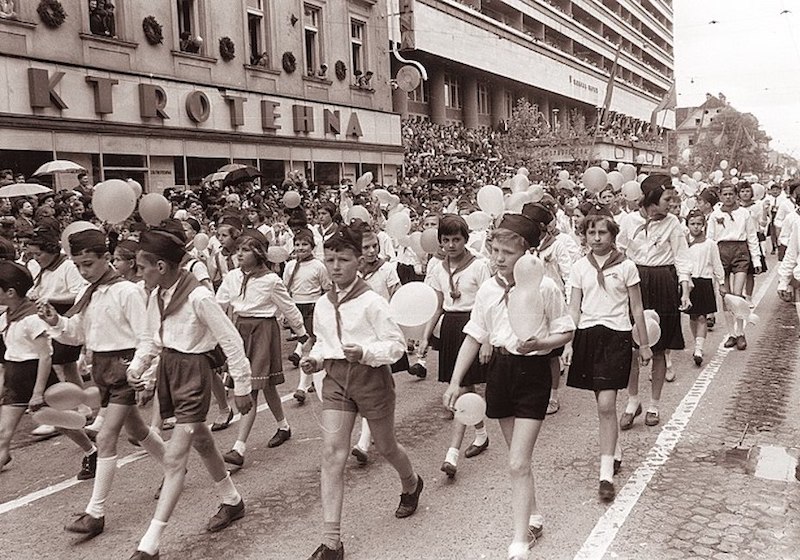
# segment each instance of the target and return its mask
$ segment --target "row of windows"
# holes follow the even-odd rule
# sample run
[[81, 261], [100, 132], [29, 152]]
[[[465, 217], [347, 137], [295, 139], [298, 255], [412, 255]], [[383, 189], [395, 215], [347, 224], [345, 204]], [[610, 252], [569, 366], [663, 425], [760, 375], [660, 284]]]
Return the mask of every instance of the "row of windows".
[[[280, 63], [272, 54], [274, 26], [270, 19], [272, 3], [280, 0], [246, 0], [247, 20], [247, 37], [249, 65], [276, 69]], [[188, 53], [212, 56], [213, 49], [202, 39], [207, 35], [205, 3], [211, 0], [172, 0], [174, 9], [173, 13], [178, 39], [177, 50]], [[324, 5], [305, 3], [303, 11], [302, 22], [304, 33], [303, 57], [306, 75], [326, 78], [327, 68], [323, 36], [325, 30]], [[88, 4], [86, 29], [93, 35], [114, 39], [125, 40], [124, 33], [125, 4], [131, 0], [85, 0]], [[353, 75], [359, 85], [369, 87], [370, 72], [367, 58], [368, 48], [367, 24], [365, 18], [351, 17], [349, 21], [350, 62]], [[29, 13], [26, 5], [22, 11], [10, 2], [0, 2], [0, 19], [31, 19], [35, 16], [34, 12]]]
[[[444, 83], [444, 99], [446, 107], [459, 110], [463, 108], [463, 100], [462, 91], [459, 79], [455, 76], [451, 74], [445, 74]], [[477, 87], [477, 112], [481, 115], [491, 115], [491, 99], [489, 85], [483, 82], [478, 82]], [[429, 81], [424, 81], [414, 90], [408, 93], [408, 97], [410, 101], [421, 103], [428, 103], [430, 95]]]

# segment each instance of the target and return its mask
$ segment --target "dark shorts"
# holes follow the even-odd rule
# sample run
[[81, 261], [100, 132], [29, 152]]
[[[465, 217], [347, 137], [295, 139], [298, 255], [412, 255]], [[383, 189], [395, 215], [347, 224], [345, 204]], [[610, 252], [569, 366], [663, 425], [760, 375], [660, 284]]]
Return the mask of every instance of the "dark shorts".
[[[53, 349], [52, 360], [53, 365], [62, 365], [77, 362], [80, 356], [82, 346], [76, 346], [66, 345], [54, 340], [52, 342]], [[64, 315], [72, 306], [72, 304], [53, 304], [53, 306], [59, 314]]]
[[211, 400], [211, 385], [212, 367], [211, 358], [206, 354], [187, 354], [166, 347], [161, 353], [157, 374], [157, 388], [161, 418], [168, 418], [174, 416], [178, 424], [205, 423]]
[[308, 335], [313, 338], [313, 318], [315, 306], [315, 303], [297, 303], [296, 306], [300, 312], [303, 319], [304, 326], [306, 330]]
[[136, 350], [128, 349], [111, 352], [93, 352], [92, 365], [92, 377], [100, 392], [101, 398], [101, 406], [105, 407], [109, 404], [136, 405], [136, 396], [135, 391], [129, 384], [127, 380], [127, 369]]
[[[0, 397], [0, 406], [8, 406], [27, 407], [34, 390], [37, 376], [38, 360], [30, 360], [22, 362], [12, 362], [8, 361], [3, 364], [5, 369], [3, 391]], [[52, 368], [46, 384], [47, 388], [59, 381]]]
[[389, 366], [374, 368], [361, 364], [348, 362], [344, 360], [325, 360], [324, 365], [326, 372], [322, 387], [323, 405], [323, 410], [339, 410], [348, 412], [359, 413], [366, 419], [378, 420], [394, 414], [395, 408], [395, 386]]
[[748, 245], [746, 241], [719, 241], [718, 246], [721, 261], [726, 275], [734, 273], [747, 272], [751, 262]]
[[549, 401], [552, 382], [549, 356], [521, 356], [509, 354], [505, 349], [495, 349], [488, 369], [486, 387], [487, 417], [496, 419], [511, 417], [541, 420], [545, 418], [547, 406]]
[[567, 379], [567, 386], [594, 391], [611, 390], [620, 390], [627, 387], [630, 373], [633, 351], [631, 331], [615, 331], [601, 324], [590, 327], [576, 330], [573, 342], [573, 356]]

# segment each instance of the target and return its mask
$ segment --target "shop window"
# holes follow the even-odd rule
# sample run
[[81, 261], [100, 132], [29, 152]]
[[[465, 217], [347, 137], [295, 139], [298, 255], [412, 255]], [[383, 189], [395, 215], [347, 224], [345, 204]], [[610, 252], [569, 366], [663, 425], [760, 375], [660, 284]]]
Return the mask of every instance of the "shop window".
[[202, 24], [200, 0], [176, 0], [179, 43], [179, 51], [197, 54], [202, 52], [203, 42], [201, 31]]
[[253, 66], [265, 67], [266, 68], [270, 67], [269, 30], [268, 5], [266, 0], [247, 0], [248, 37], [250, 64]]
[[259, 162], [259, 168], [262, 174], [262, 185], [281, 185], [286, 177], [285, 169], [285, 164], [283, 160], [269, 160], [261, 159]]
[[[89, 0], [89, 27], [91, 34], [101, 36], [117, 38], [117, 13], [115, 4], [109, 0]], [[0, 1], [0, 5], [2, 5], [3, 1]]]
[[445, 106], [454, 109], [460, 109], [462, 106], [462, 102], [460, 86], [458, 79], [451, 75], [447, 74], [444, 81], [445, 93]]
[[322, 23], [322, 12], [321, 8], [314, 5], [304, 4], [304, 33], [305, 65], [307, 76], [315, 76], [320, 72], [324, 74], [322, 66], [323, 60], [322, 39], [321, 35]]
[[319, 184], [324, 185], [337, 185], [340, 181], [341, 164], [335, 162], [314, 162], [314, 181]]

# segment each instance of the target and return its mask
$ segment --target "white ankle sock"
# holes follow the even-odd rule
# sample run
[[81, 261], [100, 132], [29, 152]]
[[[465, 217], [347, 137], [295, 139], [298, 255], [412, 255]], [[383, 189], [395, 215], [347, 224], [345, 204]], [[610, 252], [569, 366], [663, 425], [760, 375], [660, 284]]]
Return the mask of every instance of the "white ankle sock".
[[215, 483], [216, 489], [221, 502], [228, 505], [237, 505], [241, 501], [241, 497], [231, 480], [230, 473], [228, 473], [225, 478]]
[[85, 512], [95, 518], [99, 518], [104, 517], [104, 505], [107, 497], [110, 492], [117, 467], [117, 456], [103, 458], [98, 458], [92, 494], [89, 503], [86, 508]]
[[232, 448], [233, 450], [237, 452], [241, 455], [244, 456], [244, 455], [246, 451], [246, 442], [241, 440], [237, 440], [234, 444]]
[[298, 390], [307, 391], [311, 385], [313, 379], [311, 375], [300, 372], [300, 380], [297, 388]]
[[699, 352], [698, 351], [702, 352], [703, 350], [704, 345], [705, 341], [705, 337], [696, 337], [695, 340], [695, 353]]
[[278, 429], [285, 430], [289, 430], [290, 428], [288, 422], [285, 418], [282, 420], [277, 422]]
[[659, 410], [660, 400], [655, 399], [651, 399], [650, 405], [649, 406], [647, 410], [649, 412], [653, 412], [658, 413]]
[[446, 456], [445, 461], [454, 465], [457, 466], [457, 464], [460, 452], [457, 448], [450, 447], [447, 452]]
[[671, 355], [669, 351], [665, 351], [665, 360], [666, 366], [668, 369], [672, 367]]
[[295, 348], [294, 353], [298, 355], [298, 356], [302, 356], [303, 349], [303, 345], [299, 343], [298, 343]]
[[160, 463], [163, 463], [165, 448], [165, 444], [160, 435], [151, 428], [147, 437], [139, 442], [141, 446], [145, 450]]
[[159, 550], [160, 544], [160, 539], [164, 530], [168, 523], [152, 519], [150, 524], [145, 534], [139, 543], [138, 550], [145, 552], [148, 554], [153, 555]]
[[488, 440], [488, 436], [485, 425], [480, 428], [476, 428], [475, 433], [475, 438], [472, 445], [480, 446], [484, 444]]
[[618, 438], [615, 448], [614, 457], [613, 455], [614, 460], [621, 461], [622, 461], [622, 449]]
[[85, 451], [84, 454], [84, 456], [88, 457], [97, 452], [97, 449], [95, 445], [92, 445], [91, 449], [89, 451]]
[[362, 418], [361, 429], [361, 433], [357, 445], [363, 452], [368, 452], [371, 445], [371, 433], [367, 419]]
[[600, 475], [599, 479], [608, 481], [613, 483], [613, 471], [614, 455], [601, 455], [600, 460]]
[[538, 527], [543, 527], [544, 521], [544, 517], [540, 514], [531, 514], [529, 518], [529, 526]]
[[550, 396], [550, 400], [558, 401], [558, 389], [551, 389]]
[[640, 400], [638, 396], [629, 396], [625, 411], [627, 413], [634, 414], [638, 408], [640, 404]]

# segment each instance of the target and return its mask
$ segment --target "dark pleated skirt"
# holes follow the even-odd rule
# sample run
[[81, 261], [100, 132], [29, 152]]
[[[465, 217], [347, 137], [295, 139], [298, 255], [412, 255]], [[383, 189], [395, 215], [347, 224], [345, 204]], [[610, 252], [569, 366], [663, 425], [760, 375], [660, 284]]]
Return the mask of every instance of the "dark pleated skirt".
[[[457, 356], [461, 346], [466, 336], [463, 332], [464, 326], [469, 322], [470, 312], [449, 312], [445, 311], [441, 323], [438, 378], [440, 382], [450, 383]], [[462, 387], [486, 382], [486, 368], [480, 365], [477, 356], [467, 373], [460, 383]]]
[[668, 266], [650, 267], [637, 265], [641, 281], [640, 285], [644, 309], [654, 309], [658, 314], [660, 319], [661, 337], [656, 344], [650, 345], [654, 353], [668, 349], [673, 350], [682, 350], [685, 346], [681, 328], [681, 315], [679, 311], [680, 295], [678, 279], [674, 266]]
[[692, 282], [694, 286], [690, 294], [690, 299], [692, 306], [683, 312], [691, 316], [706, 315], [716, 313], [717, 309], [715, 292], [712, 279], [704, 278], [692, 278]]
[[576, 330], [573, 341], [573, 355], [567, 378], [567, 386], [594, 391], [609, 390], [620, 390], [627, 387], [630, 373], [633, 345], [631, 331], [616, 331], [602, 325], [598, 325], [583, 329]]
[[251, 364], [252, 378], [252, 387], [253, 391], [263, 389], [271, 385], [279, 385], [285, 381], [282, 368], [280, 328], [275, 318], [239, 317], [234, 321], [243, 341], [245, 352]]

